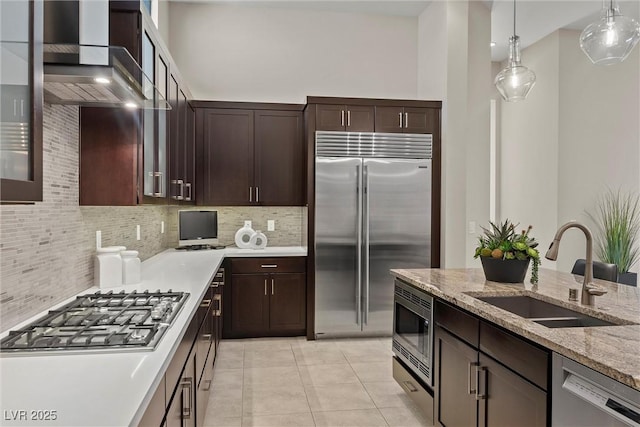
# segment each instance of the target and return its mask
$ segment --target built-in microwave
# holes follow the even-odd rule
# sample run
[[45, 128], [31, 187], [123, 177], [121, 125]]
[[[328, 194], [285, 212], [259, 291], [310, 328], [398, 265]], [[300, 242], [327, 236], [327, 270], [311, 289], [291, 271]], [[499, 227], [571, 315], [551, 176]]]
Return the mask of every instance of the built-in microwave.
[[433, 297], [401, 281], [396, 280], [394, 294], [393, 354], [399, 359], [418, 377], [428, 386], [432, 386], [433, 335], [432, 331], [433, 311]]

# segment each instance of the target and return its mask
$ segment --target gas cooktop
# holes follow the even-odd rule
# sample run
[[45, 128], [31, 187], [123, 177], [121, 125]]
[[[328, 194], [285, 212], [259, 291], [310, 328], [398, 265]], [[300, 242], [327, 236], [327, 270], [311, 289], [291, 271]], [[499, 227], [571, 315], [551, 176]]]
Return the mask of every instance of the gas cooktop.
[[79, 296], [73, 301], [49, 313], [21, 329], [9, 332], [9, 335], [0, 341], [0, 352], [5, 353], [44, 351], [93, 350], [153, 350], [161, 339], [167, 328], [173, 323], [189, 294], [184, 292], [169, 292], [136, 292], [126, 293], [100, 292]]

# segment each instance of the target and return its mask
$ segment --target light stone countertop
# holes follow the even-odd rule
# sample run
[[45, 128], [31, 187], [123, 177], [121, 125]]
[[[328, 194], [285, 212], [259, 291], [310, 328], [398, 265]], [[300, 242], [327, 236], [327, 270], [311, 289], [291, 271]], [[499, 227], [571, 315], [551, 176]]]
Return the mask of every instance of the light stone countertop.
[[[619, 381], [640, 391], [640, 288], [594, 279], [596, 284], [607, 289], [608, 293], [595, 299], [595, 305], [590, 307], [568, 300], [569, 287], [581, 289], [583, 277], [540, 268], [539, 285], [530, 285], [528, 275], [525, 284], [507, 284], [486, 281], [482, 269], [402, 269], [392, 270], [393, 275], [430, 294], [476, 315]], [[480, 296], [527, 295], [594, 316], [626, 325], [611, 326], [560, 328], [548, 328], [475, 298], [471, 295]]]
[[[252, 257], [307, 256], [307, 249], [303, 247], [268, 247], [263, 250], [247, 250], [231, 247], [221, 250], [207, 250], [189, 251], [169, 249], [142, 262], [142, 283], [101, 290], [125, 291], [142, 290], [183, 291], [190, 294], [174, 321], [153, 351], [131, 351], [113, 350], [4, 353], [0, 355], [0, 426], [95, 426], [136, 426], [142, 417], [176, 350], [212, 278], [225, 257]], [[36, 320], [49, 311], [45, 310], [11, 329], [16, 330]], [[94, 286], [78, 294], [89, 294], [100, 290]], [[49, 309], [54, 309], [74, 300], [74, 296]], [[32, 418], [48, 414], [48, 419]], [[5, 330], [0, 338], [10, 334]]]

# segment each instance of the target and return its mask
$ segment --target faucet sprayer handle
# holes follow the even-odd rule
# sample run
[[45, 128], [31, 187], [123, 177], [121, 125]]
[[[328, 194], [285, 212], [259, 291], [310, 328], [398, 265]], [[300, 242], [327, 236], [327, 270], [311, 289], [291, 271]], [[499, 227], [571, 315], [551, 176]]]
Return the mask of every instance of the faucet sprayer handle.
[[601, 288], [592, 283], [588, 283], [586, 287], [588, 292], [592, 295], [599, 296], [606, 294], [608, 292], [605, 288]]

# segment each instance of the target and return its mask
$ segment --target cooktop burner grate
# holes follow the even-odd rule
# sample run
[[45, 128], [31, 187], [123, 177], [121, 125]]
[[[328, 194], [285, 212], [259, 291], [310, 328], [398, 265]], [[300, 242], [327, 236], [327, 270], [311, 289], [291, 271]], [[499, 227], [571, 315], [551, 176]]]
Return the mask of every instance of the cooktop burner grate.
[[170, 292], [146, 292], [115, 293], [111, 291], [106, 293], [97, 292], [93, 294], [79, 296], [73, 301], [56, 310], [52, 310], [47, 314], [24, 328], [12, 332], [0, 342], [0, 352], [107, 349], [153, 350], [168, 327], [172, 324], [189, 294], [184, 292]]

